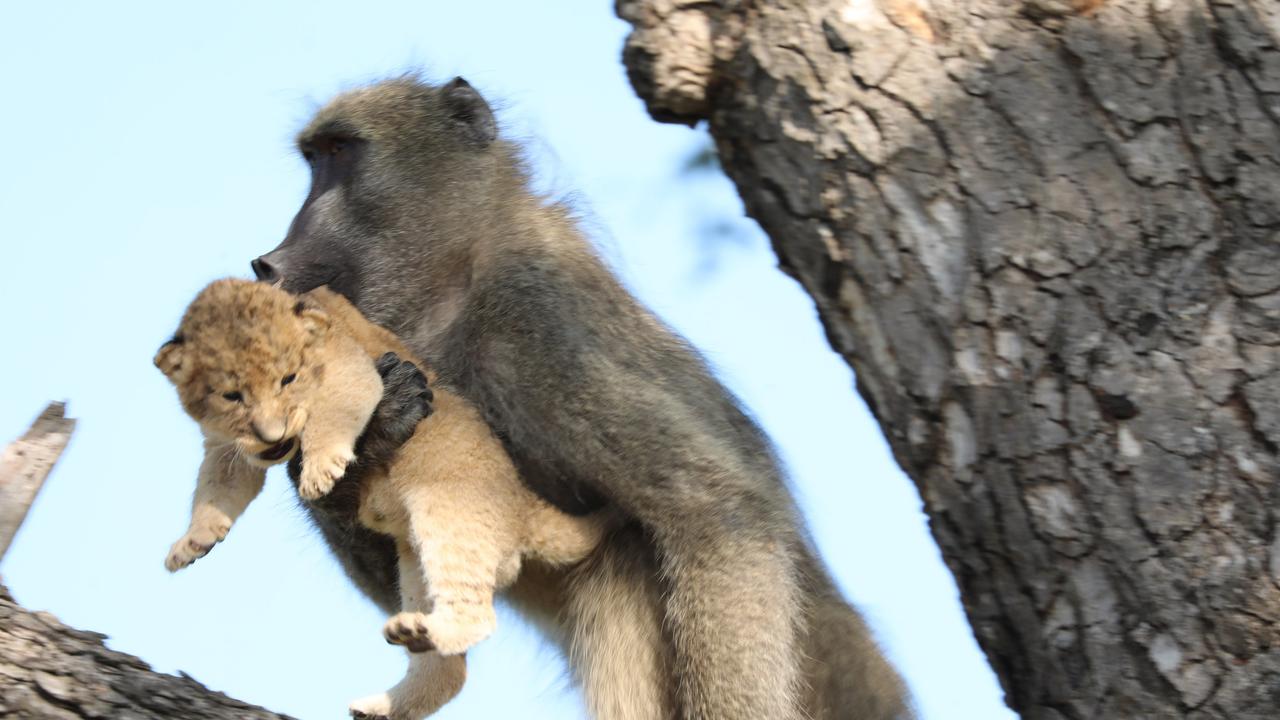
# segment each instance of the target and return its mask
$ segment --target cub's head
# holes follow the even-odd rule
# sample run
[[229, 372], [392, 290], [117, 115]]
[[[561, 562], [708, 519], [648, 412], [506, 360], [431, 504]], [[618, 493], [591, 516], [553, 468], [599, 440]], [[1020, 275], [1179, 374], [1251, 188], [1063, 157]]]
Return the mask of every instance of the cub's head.
[[200, 424], [205, 436], [217, 442], [235, 443], [244, 459], [263, 468], [289, 459], [298, 447], [297, 437], [308, 417], [304, 404], [307, 388], [317, 383], [323, 370], [316, 352], [330, 326], [327, 315], [295, 296], [264, 283], [224, 278], [205, 287], [188, 308], [174, 337], [160, 348], [153, 362], [176, 386], [185, 411]]

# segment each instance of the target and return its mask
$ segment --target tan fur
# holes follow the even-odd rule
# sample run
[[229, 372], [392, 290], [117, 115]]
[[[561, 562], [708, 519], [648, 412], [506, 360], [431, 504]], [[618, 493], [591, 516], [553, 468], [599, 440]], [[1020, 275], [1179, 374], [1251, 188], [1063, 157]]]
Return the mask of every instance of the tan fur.
[[233, 523], [262, 489], [266, 471], [238, 460], [234, 445], [216, 443], [206, 438], [204, 458], [200, 468], [188, 531], [172, 547], [165, 561], [166, 568], [172, 572], [187, 566], [204, 555], [217, 543], [225, 538]]
[[583, 689], [591, 717], [600, 720], [673, 720], [677, 717], [672, 686], [667, 681], [673, 666], [668, 640], [664, 635], [656, 568], [641, 551], [646, 541], [638, 527], [632, 526], [614, 532], [609, 542], [578, 567], [570, 569], [568, 579], [574, 591], [568, 594], [565, 616], [574, 631], [569, 653]]
[[[299, 442], [304, 452], [299, 494], [310, 500], [328, 493], [354, 457], [355, 444], [383, 392], [373, 361], [389, 351], [424, 367], [393, 334], [369, 322], [342, 297], [322, 287], [297, 297], [262, 283], [223, 279], [208, 286], [189, 307], [174, 341], [162, 347], [155, 362], [177, 386], [183, 405], [206, 434], [206, 454], [199, 476], [190, 529], [171, 551], [165, 565], [172, 571], [190, 564], [226, 536], [233, 522], [262, 487], [263, 467], [289, 459]], [[423, 420], [388, 469], [369, 472], [359, 507], [360, 522], [395, 539], [399, 558], [402, 612], [391, 618], [383, 629], [387, 641], [430, 653], [413, 653], [407, 678], [389, 692], [357, 701], [350, 708], [357, 717], [420, 718], [436, 710], [456, 694], [465, 679], [464, 652], [495, 630], [494, 591], [514, 583], [526, 555], [554, 567], [580, 561], [599, 544], [606, 528], [602, 514], [575, 519], [552, 508], [523, 486], [507, 454], [475, 408], [454, 393], [436, 385], [433, 414]], [[226, 392], [239, 392], [243, 400], [224, 399]]]

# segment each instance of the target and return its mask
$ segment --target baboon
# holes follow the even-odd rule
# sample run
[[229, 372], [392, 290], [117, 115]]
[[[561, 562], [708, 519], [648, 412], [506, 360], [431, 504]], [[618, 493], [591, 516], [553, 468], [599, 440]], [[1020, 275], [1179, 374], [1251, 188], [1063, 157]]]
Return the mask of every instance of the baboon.
[[[631, 519], [581, 565], [568, 573], [531, 569], [514, 590], [516, 602], [558, 629], [594, 717], [612, 719], [679, 717], [699, 720], [910, 717], [905, 687], [879, 652], [857, 613], [843, 601], [810, 545], [769, 440], [710, 371], [698, 353], [639, 303], [605, 265], [566, 208], [534, 193], [518, 149], [500, 138], [488, 102], [461, 77], [437, 87], [409, 75], [343, 93], [319, 111], [297, 140], [312, 171], [311, 189], [281, 245], [251, 263], [258, 278], [300, 293], [325, 283], [351, 300], [367, 317], [397, 334], [453, 388], [480, 408], [531, 489], [565, 511], [581, 514], [607, 504]], [[363, 588], [395, 562], [330, 531], [325, 536]], [[394, 605], [394, 587], [371, 593], [379, 604]], [[342, 517], [316, 517], [321, 528], [343, 524]]]

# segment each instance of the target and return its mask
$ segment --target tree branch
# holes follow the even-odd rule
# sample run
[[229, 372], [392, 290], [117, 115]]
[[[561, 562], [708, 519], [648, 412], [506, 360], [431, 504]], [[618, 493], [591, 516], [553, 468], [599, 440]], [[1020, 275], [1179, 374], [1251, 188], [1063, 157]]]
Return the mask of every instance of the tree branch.
[[75, 419], [65, 418], [65, 403], [54, 402], [49, 404], [23, 436], [6, 447], [0, 461], [0, 560], [4, 556], [43, 483], [64, 450], [75, 427]]
[[156, 673], [141, 659], [105, 648], [103, 635], [69, 628], [47, 613], [32, 613], [18, 606], [5, 588], [0, 585], [0, 679], [0, 717], [76, 720], [83, 718], [110, 718], [212, 720], [281, 720], [287, 718], [209, 690], [190, 677]]

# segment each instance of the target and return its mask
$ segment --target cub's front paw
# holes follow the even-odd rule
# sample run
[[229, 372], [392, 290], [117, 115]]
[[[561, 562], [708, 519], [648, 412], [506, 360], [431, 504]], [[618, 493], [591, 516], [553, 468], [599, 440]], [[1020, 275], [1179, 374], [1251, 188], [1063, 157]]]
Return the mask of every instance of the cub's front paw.
[[171, 572], [175, 572], [188, 566], [208, 553], [214, 545], [224, 539], [229, 531], [230, 523], [223, 525], [206, 525], [190, 528], [187, 533], [172, 546], [165, 561], [165, 568]]
[[314, 500], [328, 494], [337, 482], [344, 474], [349, 463], [355, 459], [354, 451], [349, 447], [337, 447], [319, 451], [307, 450], [304, 455], [298, 489], [299, 496], [306, 500]]
[[349, 704], [349, 712], [352, 718], [359, 720], [392, 720], [392, 702], [390, 696], [386, 693], [381, 693], [356, 700]]
[[384, 637], [388, 643], [405, 646], [410, 652], [426, 652], [436, 649], [430, 637], [427, 624], [428, 616], [418, 612], [400, 612], [390, 618], [386, 623], [383, 630]]

